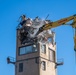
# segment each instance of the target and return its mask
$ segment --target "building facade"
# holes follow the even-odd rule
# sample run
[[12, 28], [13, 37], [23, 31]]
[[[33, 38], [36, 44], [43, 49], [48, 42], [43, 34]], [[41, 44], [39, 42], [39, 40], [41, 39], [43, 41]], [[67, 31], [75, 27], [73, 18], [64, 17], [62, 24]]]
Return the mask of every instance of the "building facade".
[[19, 39], [20, 30], [17, 30], [17, 41], [16, 52], [16, 56], [15, 71], [15, 75], [56, 75], [56, 67], [55, 69], [56, 65], [56, 45], [53, 39], [55, 37], [51, 36], [54, 34], [51, 34], [50, 38], [47, 42], [46, 40], [47, 43], [43, 43], [42, 41], [39, 41], [35, 43], [26, 44], [28, 43], [24, 44], [21, 44], [21, 41]]

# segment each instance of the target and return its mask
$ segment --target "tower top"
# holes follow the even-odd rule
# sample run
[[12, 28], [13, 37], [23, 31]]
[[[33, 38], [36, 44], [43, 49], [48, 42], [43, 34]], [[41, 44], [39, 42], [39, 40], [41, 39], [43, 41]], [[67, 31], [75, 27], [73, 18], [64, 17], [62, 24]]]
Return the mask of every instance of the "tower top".
[[[39, 28], [46, 24], [50, 23], [52, 21], [48, 20], [44, 20], [40, 19], [37, 15], [37, 17], [33, 19], [29, 18], [27, 18], [24, 16], [19, 17], [21, 18], [18, 29], [19, 31], [19, 38], [21, 42], [21, 44], [35, 43], [40, 42], [45, 43], [47, 43], [52, 40], [50, 39], [48, 42], [48, 37], [49, 38], [55, 37], [54, 36], [55, 33], [53, 31], [49, 30], [49, 29], [44, 31], [37, 35], [36, 35], [39, 30]], [[54, 40], [53, 39], [53, 41], [54, 41]]]

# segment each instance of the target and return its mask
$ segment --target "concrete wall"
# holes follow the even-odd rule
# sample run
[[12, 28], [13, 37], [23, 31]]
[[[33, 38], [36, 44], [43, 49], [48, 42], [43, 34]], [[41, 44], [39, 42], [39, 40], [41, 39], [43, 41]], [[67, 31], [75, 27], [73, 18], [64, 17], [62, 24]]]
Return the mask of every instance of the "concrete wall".
[[40, 75], [56, 75], [55, 68], [55, 64], [44, 59], [41, 59], [41, 61], [45, 61], [46, 63], [46, 70], [42, 70], [41, 63], [40, 66]]
[[[17, 72], [16, 70], [16, 75], [39, 75], [39, 66], [35, 61], [35, 59], [30, 59], [32, 60], [20, 61], [22, 62], [17, 62], [17, 68], [16, 66]], [[23, 63], [23, 72], [19, 72], [19, 63]]]
[[[40, 60], [41, 62], [44, 61], [46, 62], [46, 70], [42, 70], [41, 63], [40, 66], [38, 67], [40, 67], [39, 71], [40, 69], [40, 75], [56, 75], [55, 62], [54, 62], [51, 60], [49, 58], [50, 54], [49, 56], [50, 49], [49, 51], [48, 46], [50, 45], [46, 44], [46, 53], [45, 54], [41, 52], [41, 46], [40, 49], [40, 58], [41, 56]], [[55, 47], [57, 46], [53, 46], [51, 47], [55, 52], [56, 48]]]
[[[23, 55], [19, 55], [19, 47], [24, 46], [26, 45], [21, 45], [19, 38], [19, 31], [17, 31], [17, 40], [16, 53], [16, 58], [15, 71], [15, 75], [39, 75], [39, 65], [36, 61], [36, 58], [38, 61], [39, 54], [39, 50], [36, 52]], [[19, 63], [23, 63], [23, 72], [19, 72]], [[37, 47], [37, 49], [38, 49], [38, 48]]]

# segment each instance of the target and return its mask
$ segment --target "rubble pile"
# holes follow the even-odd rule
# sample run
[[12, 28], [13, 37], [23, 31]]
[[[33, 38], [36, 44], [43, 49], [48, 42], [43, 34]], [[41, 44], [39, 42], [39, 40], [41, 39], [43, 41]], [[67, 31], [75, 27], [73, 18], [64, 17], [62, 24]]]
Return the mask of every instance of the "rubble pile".
[[[54, 37], [54, 33], [51, 30], [46, 30], [40, 33], [38, 35], [36, 35], [39, 30], [39, 28], [41, 28], [44, 25], [50, 22], [50, 20], [43, 20], [38, 17], [36, 17], [35, 19], [31, 19], [31, 18], [26, 18], [26, 16], [24, 15], [21, 16], [21, 19], [19, 25], [18, 25], [19, 27], [18, 28], [20, 30], [20, 37], [19, 38], [21, 41], [22, 44], [28, 43], [29, 42], [33, 43], [33, 42], [42, 42], [42, 43], [46, 43], [48, 42], [51, 41], [51, 38]], [[49, 41], [48, 38], [50, 39]], [[53, 39], [52, 40], [53, 40]]]

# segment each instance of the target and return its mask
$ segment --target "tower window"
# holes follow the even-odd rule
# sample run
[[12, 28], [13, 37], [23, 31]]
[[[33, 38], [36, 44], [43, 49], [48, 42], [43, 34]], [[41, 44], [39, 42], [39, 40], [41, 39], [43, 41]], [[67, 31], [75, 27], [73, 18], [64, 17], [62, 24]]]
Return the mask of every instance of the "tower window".
[[44, 61], [42, 61], [41, 66], [42, 66], [42, 70], [46, 70], [46, 62]]
[[49, 59], [54, 62], [55, 62], [55, 51], [54, 50], [50, 50], [49, 55]]
[[35, 45], [29, 45], [31, 46], [20, 47], [19, 50], [19, 55], [27, 54], [30, 53], [38, 51], [37, 50], [37, 46]]
[[41, 51], [42, 53], [46, 53], [46, 45], [41, 45]]
[[23, 63], [19, 63], [19, 72], [23, 72]]

